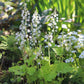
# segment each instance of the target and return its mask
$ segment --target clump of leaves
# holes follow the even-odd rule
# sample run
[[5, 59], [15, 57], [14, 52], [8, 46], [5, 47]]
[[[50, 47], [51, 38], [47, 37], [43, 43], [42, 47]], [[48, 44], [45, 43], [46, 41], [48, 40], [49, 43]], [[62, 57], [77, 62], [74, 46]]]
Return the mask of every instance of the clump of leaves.
[[19, 49], [18, 50], [18, 45], [17, 47], [15, 43], [16, 43], [15, 37], [12, 35], [10, 36], [1, 36], [1, 40], [0, 41], [1, 41], [0, 46], [1, 53], [4, 52], [6, 53], [4, 54], [2, 54], [1, 57], [1, 64], [3, 69], [7, 67], [7, 68], [12, 65], [12, 62], [16, 62], [20, 59], [21, 55], [21, 53]]
[[[55, 81], [55, 80], [58, 75], [58, 80], [60, 77], [59, 78], [58, 73], [63, 74], [65, 74], [72, 71], [74, 69], [67, 64], [66, 63], [57, 61], [53, 64], [49, 64], [50, 59], [48, 58], [50, 57], [43, 57], [43, 60], [38, 58], [39, 59], [34, 58], [37, 56], [32, 54], [32, 56], [30, 56], [26, 59], [24, 60], [24, 64], [20, 65], [14, 66], [10, 68], [9, 69], [10, 72], [14, 72], [15, 75], [22, 77], [24, 77], [24, 80], [26, 76], [27, 82], [28, 83], [32, 83], [38, 81], [40, 84], [40, 80], [42, 82], [43, 81], [45, 83], [51, 82]], [[28, 52], [31, 52], [32, 51], [36, 53], [37, 51], [36, 50], [32, 50], [32, 48], [30, 51], [30, 48]], [[40, 62], [40, 64], [37, 63]]]

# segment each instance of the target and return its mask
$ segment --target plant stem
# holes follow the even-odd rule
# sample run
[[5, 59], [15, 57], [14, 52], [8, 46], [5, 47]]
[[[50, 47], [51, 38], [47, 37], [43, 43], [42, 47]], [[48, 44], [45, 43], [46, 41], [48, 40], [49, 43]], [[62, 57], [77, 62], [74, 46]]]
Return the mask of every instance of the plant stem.
[[50, 63], [50, 47], [48, 47], [48, 51], [49, 59], [49, 65]]

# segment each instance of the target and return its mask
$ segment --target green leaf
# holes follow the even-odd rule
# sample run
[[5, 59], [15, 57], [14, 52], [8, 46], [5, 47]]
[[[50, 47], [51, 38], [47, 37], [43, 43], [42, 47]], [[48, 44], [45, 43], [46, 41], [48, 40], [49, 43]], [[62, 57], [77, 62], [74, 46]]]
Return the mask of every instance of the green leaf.
[[27, 72], [29, 75], [33, 75], [34, 74], [36, 70], [35, 67], [27, 67]]
[[54, 78], [55, 80], [55, 78], [57, 75], [56, 70], [53, 65], [46, 64], [44, 67], [43, 65], [39, 71], [39, 78], [44, 79], [46, 81], [52, 81]]
[[2, 57], [2, 53], [0, 53], [0, 60]]
[[63, 55], [64, 53], [63, 47], [54, 47], [56, 48], [52, 48], [54, 52], [58, 55]]
[[52, 84], [60, 84], [60, 82], [58, 81], [52, 81]]
[[1, 36], [2, 39], [7, 40], [6, 36]]
[[20, 82], [21, 81], [21, 77], [17, 77], [17, 82]]
[[0, 45], [0, 49], [2, 49], [6, 50], [7, 48], [7, 44], [8, 46], [7, 42], [3, 41], [2, 42]]
[[28, 66], [33, 65], [34, 57], [35, 59], [36, 55], [31, 55], [33, 56], [29, 57], [30, 58], [23, 61], [26, 63], [28, 63]]
[[4, 4], [7, 5], [13, 5], [13, 3], [9, 1], [8, 1]]
[[38, 78], [38, 71], [34, 71], [36, 72], [32, 75], [29, 75], [28, 78], [31, 82], [34, 81], [36, 81]]
[[71, 72], [73, 69], [69, 64], [61, 62], [60, 64], [60, 62], [54, 65], [54, 66], [57, 72], [62, 73], [64, 73]]
[[26, 65], [24, 64], [25, 65], [18, 66], [14, 66], [9, 68], [9, 72], [14, 72], [16, 76], [17, 75], [24, 76], [26, 72], [25, 69], [26, 69]]
[[40, 81], [40, 84], [44, 84], [44, 82], [42, 81]]
[[48, 57], [42, 57], [45, 59], [43, 60], [50, 61], [50, 58]]
[[79, 59], [79, 63], [81, 67], [82, 66], [83, 68], [84, 64], [84, 59]]

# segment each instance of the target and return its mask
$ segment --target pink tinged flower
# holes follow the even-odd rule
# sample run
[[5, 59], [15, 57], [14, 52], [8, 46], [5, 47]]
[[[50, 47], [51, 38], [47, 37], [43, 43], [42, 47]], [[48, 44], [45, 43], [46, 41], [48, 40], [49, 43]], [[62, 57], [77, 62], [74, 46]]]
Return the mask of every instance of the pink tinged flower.
[[52, 23], [49, 23], [48, 26], [52, 26]]
[[40, 65], [40, 62], [38, 62], [38, 65]]
[[72, 19], [68, 19], [70, 20], [65, 20], [65, 22], [70, 22], [68, 23], [72, 22]]

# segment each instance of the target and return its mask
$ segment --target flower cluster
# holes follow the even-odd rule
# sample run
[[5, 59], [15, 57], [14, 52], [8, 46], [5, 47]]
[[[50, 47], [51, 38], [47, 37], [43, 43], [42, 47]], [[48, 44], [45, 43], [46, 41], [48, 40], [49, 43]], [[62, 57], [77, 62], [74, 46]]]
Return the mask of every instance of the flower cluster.
[[24, 45], [27, 40], [29, 40], [28, 37], [28, 32], [29, 34], [30, 30], [26, 28], [31, 26], [30, 25], [29, 23], [30, 21], [30, 14], [26, 7], [26, 4], [24, 4], [24, 9], [22, 11], [21, 17], [22, 15], [21, 25], [19, 27], [20, 32], [17, 32], [16, 34], [16, 38], [18, 42], [17, 41], [17, 45], [20, 41], [20, 45], [19, 49], [23, 49]]
[[32, 23], [31, 28], [31, 33], [32, 31], [31, 36], [32, 38], [30, 40], [30, 44], [31, 46], [35, 46], [36, 43], [40, 43], [39, 37], [41, 36], [41, 30], [40, 30], [42, 26], [40, 22], [41, 18], [41, 16], [36, 12], [38, 11], [35, 11], [32, 17], [32, 21], [31, 25]]
[[63, 24], [62, 23], [62, 28], [67, 29], [67, 25]]
[[66, 63], [73, 62], [74, 60], [72, 57], [70, 58], [65, 60]]
[[5, 11], [7, 12], [12, 10], [13, 9], [15, 8], [11, 7], [13, 6], [7, 5]]
[[43, 41], [46, 42], [51, 41], [49, 42], [53, 43], [53, 34], [51, 33], [50, 35], [48, 34], [47, 33], [44, 37], [45, 40]]
[[[66, 52], [69, 52], [67, 53], [69, 57], [71, 54], [71, 56], [78, 51], [75, 50], [80, 49], [84, 47], [84, 35], [79, 33], [79, 30], [78, 32], [74, 31], [69, 31], [67, 34], [64, 32], [63, 31], [61, 35], [58, 35], [58, 41], [59, 45], [62, 45], [64, 47]], [[74, 61], [74, 59], [70, 58], [65, 60], [66, 63]], [[80, 58], [84, 58], [84, 54], [83, 56], [84, 53], [80, 53], [82, 54], [78, 57]], [[65, 26], [64, 26], [64, 27], [68, 28]], [[81, 33], [81, 30], [80, 31]]]
[[[72, 31], [67, 34], [62, 35], [64, 36], [60, 35], [58, 37], [58, 41], [59, 43], [64, 45], [65, 46], [67, 51], [69, 51], [72, 47], [73, 44], [73, 47], [77, 49], [78, 48], [80, 48], [84, 46], [84, 35], [80, 34], [77, 33], [79, 32]], [[63, 40], [60, 40], [61, 39]]]
[[44, 36], [44, 42], [49, 42], [48, 45], [45, 46], [45, 48], [52, 45], [49, 43], [52, 43], [55, 41], [53, 39], [55, 34], [58, 30], [58, 24], [57, 26], [58, 20], [58, 14], [56, 13], [56, 9], [51, 15], [47, 15], [45, 18], [44, 22], [42, 23], [46, 24], [47, 23], [48, 30], [47, 31]]
[[84, 58], [84, 50], [79, 56], [79, 58]]

